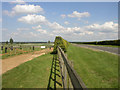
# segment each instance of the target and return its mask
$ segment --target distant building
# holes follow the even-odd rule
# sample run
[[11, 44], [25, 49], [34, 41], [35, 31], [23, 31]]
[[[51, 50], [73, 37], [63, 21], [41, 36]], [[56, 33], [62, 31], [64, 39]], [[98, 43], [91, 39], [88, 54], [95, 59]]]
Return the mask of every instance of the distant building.
[[41, 46], [41, 48], [47, 48], [45, 46]]

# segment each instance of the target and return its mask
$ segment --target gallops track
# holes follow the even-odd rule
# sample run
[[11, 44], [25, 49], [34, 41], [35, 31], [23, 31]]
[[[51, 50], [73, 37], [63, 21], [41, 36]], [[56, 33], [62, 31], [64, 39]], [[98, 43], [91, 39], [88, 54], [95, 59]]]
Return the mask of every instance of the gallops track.
[[32, 59], [45, 54], [53, 50], [54, 49], [42, 49], [44, 50], [37, 51], [30, 53], [20, 55], [12, 57], [2, 60], [2, 74], [8, 71], [9, 70], [14, 69], [12, 68], [16, 67], [21, 64], [28, 61], [32, 60]]

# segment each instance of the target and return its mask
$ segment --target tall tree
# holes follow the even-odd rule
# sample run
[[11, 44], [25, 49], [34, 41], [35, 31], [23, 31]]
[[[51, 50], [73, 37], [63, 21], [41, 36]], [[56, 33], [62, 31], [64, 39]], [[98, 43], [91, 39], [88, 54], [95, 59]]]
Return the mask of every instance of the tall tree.
[[13, 44], [13, 40], [14, 39], [10, 38], [10, 43]]

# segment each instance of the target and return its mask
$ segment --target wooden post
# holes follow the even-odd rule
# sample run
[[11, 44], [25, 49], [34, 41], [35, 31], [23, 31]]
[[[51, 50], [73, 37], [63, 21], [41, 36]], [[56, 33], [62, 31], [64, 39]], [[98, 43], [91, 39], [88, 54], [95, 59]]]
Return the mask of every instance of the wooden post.
[[7, 53], [7, 47], [5, 47], [5, 53]]
[[1, 50], [3, 50], [3, 46], [1, 46]]
[[[63, 88], [67, 89], [68, 88], [72, 89], [77, 88], [82, 88], [80, 89], [85, 88], [86, 88], [86, 87], [81, 79], [77, 74], [75, 70], [73, 68], [73, 62], [68, 60], [64, 52], [65, 51], [61, 51], [63, 50], [59, 47], [58, 47], [57, 51], [58, 49], [58, 54], [61, 59], [61, 65], [62, 69], [61, 70], [62, 74], [61, 74], [63, 77], [62, 82], [63, 80]], [[67, 73], [69, 76], [69, 80], [67, 77]], [[67, 83], [67, 79], [68, 81], [70, 83]]]
[[65, 63], [64, 66], [64, 79], [65, 89], [69, 88], [67, 86], [67, 70], [65, 66]]
[[[68, 77], [68, 83], [69, 81], [68, 89], [73, 90], [74, 90], [72, 83], [70, 79], [70, 77]], [[70, 64], [73, 68], [73, 62], [71, 61], [69, 61]]]
[[33, 47], [33, 52], [34, 50], [34, 45]]

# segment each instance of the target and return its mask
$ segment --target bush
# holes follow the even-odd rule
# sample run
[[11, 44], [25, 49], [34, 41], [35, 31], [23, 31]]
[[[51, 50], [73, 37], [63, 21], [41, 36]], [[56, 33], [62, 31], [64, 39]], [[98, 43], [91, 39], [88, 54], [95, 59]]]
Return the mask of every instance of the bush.
[[65, 52], [67, 51], [67, 48], [69, 44], [69, 42], [68, 42], [61, 37], [59, 36], [58, 35], [55, 39], [54, 45], [54, 49], [53, 52], [56, 53], [57, 53], [57, 48], [58, 46], [62, 48], [61, 49]]

